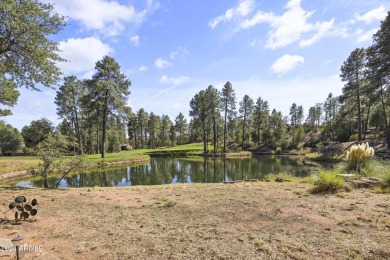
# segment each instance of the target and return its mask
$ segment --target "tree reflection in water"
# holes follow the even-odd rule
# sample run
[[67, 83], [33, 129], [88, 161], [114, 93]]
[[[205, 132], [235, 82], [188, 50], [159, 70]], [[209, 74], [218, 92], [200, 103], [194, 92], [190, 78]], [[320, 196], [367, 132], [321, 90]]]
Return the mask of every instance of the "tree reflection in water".
[[[144, 185], [155, 185], [177, 183], [214, 183], [226, 181], [249, 179], [264, 179], [267, 175], [277, 173], [290, 173], [297, 176], [303, 176], [309, 173], [311, 167], [303, 166], [300, 157], [276, 156], [258, 156], [250, 158], [227, 159], [223, 158], [151, 158], [150, 162], [144, 165], [112, 169], [108, 168], [86, 173], [73, 174], [68, 176], [60, 183], [60, 187], [89, 187], [100, 186], [104, 187], [117, 186]], [[18, 186], [30, 186], [43, 187], [42, 180], [28, 180], [17, 183]], [[55, 184], [56, 179], [54, 178], [49, 180], [51, 185]]]

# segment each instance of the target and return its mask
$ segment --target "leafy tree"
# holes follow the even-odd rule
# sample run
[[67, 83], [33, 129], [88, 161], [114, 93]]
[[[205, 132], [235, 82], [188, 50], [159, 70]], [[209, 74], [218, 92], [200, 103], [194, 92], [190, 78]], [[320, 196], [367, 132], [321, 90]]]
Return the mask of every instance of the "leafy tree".
[[18, 130], [17, 129], [12, 127], [11, 125], [7, 124], [0, 120], [0, 154], [11, 152], [18, 150], [19, 146], [23, 139]]
[[325, 114], [324, 119], [326, 123], [326, 130], [325, 128], [326, 133], [328, 133], [330, 137], [333, 137], [333, 126], [334, 122], [338, 109], [338, 102], [337, 98], [333, 97], [333, 94], [331, 93], [330, 92], [323, 106], [324, 112]]
[[100, 114], [102, 119], [102, 135], [101, 142], [102, 144], [101, 157], [105, 159], [106, 147], [107, 124], [108, 118], [124, 112], [124, 107], [130, 93], [129, 88], [131, 84], [124, 74], [120, 73], [120, 65], [112, 57], [106, 56], [101, 60], [97, 62], [95, 67], [96, 71], [88, 85], [88, 97], [98, 105], [94, 108], [100, 110]]
[[191, 119], [188, 126], [189, 136], [189, 141], [192, 142], [197, 142], [202, 141], [201, 135], [202, 136], [201, 126], [199, 120], [193, 119]]
[[380, 105], [378, 103], [378, 105], [374, 107], [373, 112], [371, 115], [370, 120], [370, 125], [375, 127], [376, 131], [375, 132], [376, 135], [379, 129], [385, 130], [386, 128], [385, 122], [386, 122], [385, 118], [384, 117], [383, 111]]
[[323, 107], [322, 103], [316, 103], [315, 106], [315, 111], [316, 109], [315, 114], [316, 118], [315, 118], [317, 123], [317, 127], [319, 127], [321, 124], [322, 114], [323, 112], [322, 107]]
[[112, 153], [120, 152], [121, 150], [121, 143], [124, 143], [125, 137], [124, 126], [119, 118], [118, 118], [112, 117], [114, 118], [109, 118], [109, 122], [107, 123], [111, 126], [107, 129], [107, 152]]
[[235, 115], [236, 103], [236, 99], [234, 91], [232, 87], [232, 84], [228, 81], [224, 86], [221, 92], [220, 93], [221, 101], [224, 113], [224, 125], [223, 148], [223, 152], [227, 152], [226, 151], [227, 127], [228, 119], [231, 120]]
[[295, 126], [297, 125], [297, 121], [298, 107], [296, 104], [297, 103], [293, 103], [291, 107], [290, 108], [290, 115], [291, 125]]
[[150, 148], [154, 149], [158, 143], [158, 138], [160, 130], [161, 124], [161, 118], [153, 113], [154, 112], [151, 112], [149, 118], [148, 126], [149, 130], [149, 134]]
[[194, 124], [199, 124], [202, 131], [203, 140], [204, 146], [204, 153], [208, 152], [207, 151], [207, 134], [209, 129], [207, 120], [208, 118], [208, 111], [209, 113], [207, 99], [206, 95], [206, 91], [202, 90], [194, 96], [191, 100], [190, 103], [190, 107], [191, 109], [189, 113], [194, 119]]
[[252, 114], [254, 106], [253, 104], [253, 100], [247, 95], [246, 94], [241, 102], [240, 100], [239, 106], [240, 104], [239, 111], [242, 121], [242, 149], [246, 148], [245, 147], [246, 133], [246, 129], [250, 124], [249, 125], [249, 120]]
[[[0, 68], [0, 104], [10, 107], [14, 106], [17, 102], [18, 97], [20, 93], [16, 90], [17, 86], [14, 82], [6, 78], [1, 70], [1, 66]], [[0, 109], [0, 116], [5, 116], [10, 115], [12, 114], [10, 109]]]
[[38, 120], [36, 120], [31, 122], [29, 126], [24, 126], [22, 129], [21, 134], [24, 140], [26, 147], [30, 148], [34, 148], [35, 147], [41, 142], [45, 140], [49, 135], [54, 133], [54, 127], [51, 121], [50, 121], [46, 118], [42, 118]]
[[390, 51], [389, 47], [390, 37], [390, 12], [388, 12], [387, 16], [384, 21], [381, 22], [381, 26], [377, 33], [373, 37], [373, 46], [369, 48], [369, 62], [368, 62], [371, 73], [371, 78], [370, 80], [376, 88], [376, 91], [379, 97], [386, 127], [387, 143], [387, 150], [390, 151], [390, 117], [389, 113], [390, 87], [390, 77], [389, 79], [390, 71]]
[[271, 145], [274, 147], [278, 147], [283, 146], [283, 148], [287, 148], [286, 139], [286, 125], [287, 119], [284, 119], [282, 114], [279, 110], [279, 112], [274, 109], [273, 109], [271, 113], [270, 120], [270, 124], [269, 124], [271, 136], [272, 136], [272, 140]]
[[[57, 44], [48, 38], [48, 36], [56, 34], [65, 26], [65, 17], [53, 12], [53, 5], [31, 0], [2, 0], [0, 3], [0, 74], [3, 83], [6, 75], [19, 86], [24, 86], [28, 88], [37, 89], [35, 85], [39, 83], [44, 86], [49, 87], [57, 82], [61, 73], [55, 62], [63, 61], [58, 54], [59, 50]], [[0, 84], [1, 91], [4, 89], [4, 84]]]
[[168, 115], [162, 115], [161, 130], [160, 134], [161, 136], [162, 146], [166, 146], [166, 140], [170, 140], [172, 135], [170, 132], [171, 132], [171, 126], [173, 126], [173, 124]]
[[299, 107], [298, 105], [297, 112], [297, 124], [300, 125], [301, 125], [304, 118], [304, 112], [303, 107], [301, 104]]
[[171, 146], [173, 147], [175, 145], [174, 140], [175, 142], [176, 134], [175, 129], [173, 124], [170, 125], [169, 134], [169, 138], [171, 142]]
[[346, 83], [343, 89], [343, 93], [341, 97], [344, 100], [355, 100], [349, 103], [354, 105], [353, 106], [357, 114], [358, 141], [362, 141], [362, 118], [361, 101], [364, 84], [365, 76], [366, 63], [365, 54], [365, 49], [361, 48], [357, 48], [352, 52], [348, 58], [343, 64], [341, 68], [341, 72], [340, 76], [342, 80]]
[[72, 151], [73, 155], [76, 154], [76, 141], [74, 133], [74, 130], [69, 122], [65, 117], [62, 122], [57, 125], [55, 133], [63, 136], [65, 137], [69, 145], [69, 151]]
[[146, 144], [146, 140], [147, 132], [146, 130], [148, 121], [148, 114], [142, 107], [137, 113], [137, 120], [139, 129], [140, 139], [140, 145], [141, 149], [145, 148]]
[[49, 180], [48, 182], [49, 175], [55, 172], [59, 173], [62, 175], [56, 184], [55, 188], [57, 188], [61, 181], [67, 174], [73, 170], [77, 169], [79, 170], [83, 169], [88, 168], [89, 164], [87, 160], [82, 156], [74, 156], [70, 158], [63, 157], [67, 151], [68, 143], [65, 137], [61, 135], [55, 135], [49, 134], [46, 139], [37, 145], [36, 150], [37, 155], [42, 161], [38, 167], [32, 170], [32, 173], [42, 177], [44, 184], [44, 188], [49, 188]]
[[135, 114], [130, 110], [128, 111], [127, 112], [127, 126], [129, 142], [133, 145], [135, 149], [138, 148], [137, 143], [137, 138], [138, 122], [137, 115]]
[[333, 128], [335, 139], [340, 142], [344, 142], [349, 141], [352, 133], [353, 133], [356, 126], [356, 120], [350, 116], [348, 116], [351, 112], [348, 110], [350, 109], [348, 105], [341, 105], [339, 110], [335, 117]]
[[182, 144], [182, 135], [185, 134], [188, 127], [188, 125], [186, 119], [185, 119], [183, 114], [180, 112], [178, 116], [176, 117], [175, 122], [175, 128], [176, 130], [179, 134], [179, 144]]
[[82, 95], [82, 82], [74, 76], [64, 77], [64, 82], [57, 92], [55, 103], [58, 107], [57, 108], [57, 115], [61, 118], [66, 118], [70, 123], [76, 134], [78, 144], [81, 154], [83, 150], [81, 124], [80, 115]]
[[267, 101], [265, 101], [260, 97], [259, 97], [256, 102], [253, 113], [253, 123], [255, 132], [254, 135], [258, 148], [260, 145], [260, 140], [262, 135], [261, 132], [265, 132], [268, 126], [269, 120], [269, 106]]
[[213, 134], [213, 138], [214, 154], [216, 153], [217, 145], [217, 130], [218, 120], [220, 116], [219, 110], [223, 107], [222, 106], [219, 94], [217, 89], [210, 85], [206, 90], [205, 95], [206, 93], [206, 101], [208, 104], [207, 110], [210, 117], [210, 123], [212, 124]]

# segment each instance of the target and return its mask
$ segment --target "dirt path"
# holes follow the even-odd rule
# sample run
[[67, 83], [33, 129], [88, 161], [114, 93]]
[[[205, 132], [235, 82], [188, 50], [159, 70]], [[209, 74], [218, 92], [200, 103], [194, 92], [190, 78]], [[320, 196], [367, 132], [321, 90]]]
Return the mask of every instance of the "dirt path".
[[39, 211], [35, 222], [26, 221], [21, 225], [14, 225], [3, 219], [0, 223], [0, 238], [12, 238], [20, 234], [25, 237], [24, 244], [43, 246], [43, 252], [21, 252], [21, 259], [32, 259], [40, 255], [53, 255], [63, 259], [322, 259], [390, 259], [390, 205], [389, 194], [379, 194], [369, 190], [360, 190], [332, 195], [313, 195], [308, 192], [311, 184], [277, 183], [258, 183], [165, 185], [161, 186], [138, 187], [52, 190], [32, 189], [0, 189], [0, 208], [6, 210], [15, 196], [22, 194], [30, 199], [37, 198], [40, 203]]

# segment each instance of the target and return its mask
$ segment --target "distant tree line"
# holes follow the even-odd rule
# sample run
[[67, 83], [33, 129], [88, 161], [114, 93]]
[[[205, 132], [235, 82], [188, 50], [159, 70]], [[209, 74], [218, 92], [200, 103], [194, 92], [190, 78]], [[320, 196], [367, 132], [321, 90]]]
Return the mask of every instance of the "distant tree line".
[[[129, 88], [131, 83], [120, 70], [120, 66], [114, 58], [107, 56], [96, 62], [95, 72], [90, 79], [80, 80], [73, 76], [68, 76], [63, 79], [56, 96], [57, 114], [63, 120], [56, 128], [47, 118], [41, 118], [24, 127], [21, 132], [0, 120], [0, 153], [16, 151], [23, 140], [27, 148], [33, 148], [45, 140], [51, 135], [62, 135], [67, 141], [69, 154], [100, 153], [104, 159], [106, 152], [119, 152], [121, 144], [128, 143], [135, 149], [154, 148], [203, 141], [204, 151], [216, 153], [252, 147], [264, 147], [285, 149], [298, 147], [303, 140], [305, 133], [320, 135], [327, 140], [347, 141], [351, 140], [362, 141], [366, 138], [368, 130], [373, 129], [375, 135], [384, 134], [387, 138], [387, 147], [390, 148], [390, 32], [390, 12], [373, 37], [373, 44], [367, 48], [358, 48], [352, 52], [341, 67], [340, 77], [345, 84], [341, 95], [337, 97], [330, 93], [322, 103], [318, 103], [308, 109], [306, 119], [303, 107], [295, 103], [291, 105], [289, 115], [284, 115], [275, 109], [270, 110], [268, 102], [259, 97], [255, 100], [245, 94], [237, 104], [235, 92], [231, 83], [227, 82], [220, 91], [211, 85], [195, 94], [190, 101], [189, 123], [181, 112], [173, 120], [167, 115], [157, 115], [142, 108], [135, 112], [126, 105], [130, 93]], [[11, 107], [16, 104], [19, 94], [17, 88], [23, 86], [37, 90], [36, 84], [50, 87], [58, 83], [61, 73], [55, 62], [64, 61], [58, 54], [58, 45], [46, 36], [58, 33], [65, 25], [65, 17], [52, 12], [52, 5], [29, 0], [22, 1], [6, 0], [0, 3], [0, 23], [6, 26], [0, 26], [0, 105], [0, 116], [11, 115]], [[211, 143], [213, 148], [209, 149]]]

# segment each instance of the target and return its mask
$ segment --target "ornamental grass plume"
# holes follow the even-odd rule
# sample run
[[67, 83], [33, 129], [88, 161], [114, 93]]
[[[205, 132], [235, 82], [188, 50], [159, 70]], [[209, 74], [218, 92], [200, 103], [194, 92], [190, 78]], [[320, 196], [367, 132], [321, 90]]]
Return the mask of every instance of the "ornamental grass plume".
[[353, 145], [347, 153], [347, 159], [353, 163], [359, 173], [361, 168], [362, 167], [367, 163], [368, 159], [374, 155], [374, 150], [366, 141], [366, 143], [355, 145]]

